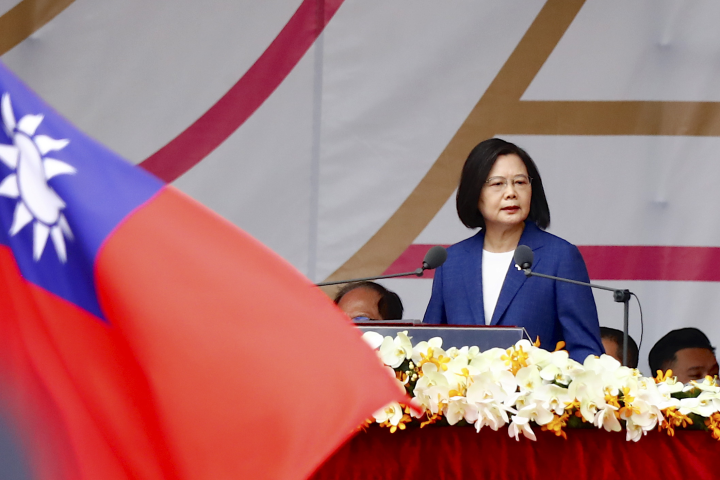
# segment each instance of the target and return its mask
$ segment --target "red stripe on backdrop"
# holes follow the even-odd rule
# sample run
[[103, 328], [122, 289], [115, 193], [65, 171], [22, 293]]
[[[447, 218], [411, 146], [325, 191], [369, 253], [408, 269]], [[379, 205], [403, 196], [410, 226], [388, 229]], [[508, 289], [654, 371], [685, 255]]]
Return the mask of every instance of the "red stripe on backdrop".
[[[720, 269], [716, 268], [720, 261], [720, 247], [652, 246], [579, 246], [588, 268], [591, 280], [650, 280], [673, 281], [701, 281], [716, 282], [720, 281]], [[422, 264], [422, 258], [433, 245], [415, 244], [408, 247], [403, 253], [383, 274], [399, 273], [414, 270]], [[423, 278], [433, 278], [433, 271], [427, 271]]]
[[255, 112], [283, 81], [315, 41], [341, 5], [344, 0], [304, 0], [286, 25], [259, 58], [231, 89], [201, 117], [167, 144], [142, 162], [140, 166], [167, 182], [171, 182], [192, 168], [221, 144]]

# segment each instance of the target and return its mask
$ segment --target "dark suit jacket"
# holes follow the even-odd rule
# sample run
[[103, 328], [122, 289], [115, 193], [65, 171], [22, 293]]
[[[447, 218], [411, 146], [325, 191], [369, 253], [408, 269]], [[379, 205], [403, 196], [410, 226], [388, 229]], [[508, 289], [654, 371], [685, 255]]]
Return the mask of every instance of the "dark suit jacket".
[[[571, 357], [581, 362], [590, 354], [600, 355], [603, 351], [595, 302], [590, 288], [538, 277], [527, 277], [511, 261], [490, 325], [512, 325], [524, 327], [534, 341], [539, 336], [543, 348], [553, 351], [558, 341], [564, 340]], [[435, 271], [432, 293], [424, 318], [424, 324], [470, 324], [485, 325], [482, 289], [482, 254], [484, 239], [484, 229], [475, 235], [450, 247], [446, 262]], [[534, 254], [533, 271], [550, 275], [587, 282], [589, 278], [584, 261], [577, 247], [562, 239], [540, 229], [532, 222], [527, 221], [519, 243], [530, 247]]]

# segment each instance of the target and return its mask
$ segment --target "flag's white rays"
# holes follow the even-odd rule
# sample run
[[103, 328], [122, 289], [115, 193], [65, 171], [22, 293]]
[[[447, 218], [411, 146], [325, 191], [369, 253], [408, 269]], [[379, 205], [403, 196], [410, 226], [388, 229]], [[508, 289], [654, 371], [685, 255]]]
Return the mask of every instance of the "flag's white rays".
[[13, 113], [9, 94], [5, 93], [2, 97], [1, 103], [1, 107], [3, 122], [7, 134], [12, 137], [13, 132], [16, 126], [16, 123], [14, 113]]
[[19, 156], [19, 151], [17, 147], [9, 145], [0, 144], [0, 160], [8, 167], [12, 169], [16, 169]]
[[19, 190], [17, 182], [17, 176], [14, 174], [9, 174], [0, 184], [0, 195], [11, 198], [19, 198]]
[[29, 136], [33, 136], [38, 127], [44, 118], [44, 115], [24, 115], [20, 120], [17, 125], [17, 130], [26, 134]]
[[36, 145], [41, 154], [44, 155], [51, 151], [56, 151], [60, 150], [66, 146], [70, 142], [66, 139], [59, 139], [61, 140], [54, 139], [45, 135], [38, 135], [34, 137], [34, 139]]
[[50, 229], [50, 235], [54, 245], [59, 258], [64, 263], [66, 260], [66, 247], [64, 241], [62, 228], [57, 225]]
[[75, 168], [68, 164], [64, 162], [54, 159], [50, 158], [46, 158], [43, 163], [44, 167], [45, 174], [45, 178], [48, 180], [60, 174], [72, 174], [76, 173]]
[[41, 114], [23, 116], [17, 123], [12, 107], [10, 97], [6, 92], [0, 102], [3, 123], [6, 131], [13, 141], [14, 145], [0, 145], [0, 160], [13, 171], [0, 182], [0, 196], [17, 199], [10, 235], [14, 236], [28, 224], [33, 223], [33, 257], [36, 261], [40, 259], [50, 236], [58, 257], [64, 264], [67, 259], [67, 252], [65, 238], [73, 239], [73, 235], [66, 218], [62, 212], [66, 204], [46, 181], [58, 175], [76, 173], [75, 168], [60, 160], [44, 157], [48, 152], [62, 150], [70, 142], [66, 139], [54, 139], [46, 135], [34, 135], [44, 118]]
[[10, 234], [12, 236], [16, 234], [25, 226], [33, 220], [33, 216], [22, 201], [17, 203], [17, 204], [13, 220], [13, 223], [11, 227]]
[[58, 222], [58, 225], [67, 238], [71, 240], [75, 238], [64, 215], [62, 213]]
[[49, 235], [50, 230], [51, 229], [44, 224], [36, 221], [33, 227], [33, 257], [36, 261], [40, 259]]

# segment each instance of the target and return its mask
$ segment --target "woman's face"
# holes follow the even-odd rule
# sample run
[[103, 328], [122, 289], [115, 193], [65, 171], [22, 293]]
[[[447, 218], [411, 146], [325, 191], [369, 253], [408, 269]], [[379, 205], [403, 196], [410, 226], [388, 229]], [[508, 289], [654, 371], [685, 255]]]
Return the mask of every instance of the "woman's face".
[[484, 219], [488, 229], [513, 227], [523, 222], [529, 216], [532, 191], [528, 176], [527, 168], [518, 155], [513, 154], [499, 156], [493, 166], [481, 191], [478, 207]]

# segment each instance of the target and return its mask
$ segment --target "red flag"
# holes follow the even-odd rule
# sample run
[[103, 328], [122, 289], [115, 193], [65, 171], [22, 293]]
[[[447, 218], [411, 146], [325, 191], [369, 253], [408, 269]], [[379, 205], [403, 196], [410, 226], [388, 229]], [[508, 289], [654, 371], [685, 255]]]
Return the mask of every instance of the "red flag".
[[74, 129], [1, 67], [0, 85], [4, 134], [0, 134], [0, 399], [6, 411], [21, 413], [13, 420], [37, 478], [139, 479], [306, 478], [373, 411], [391, 401], [403, 399], [403, 392], [331, 300], [282, 259], [221, 218], [137, 168], [125, 163]]

